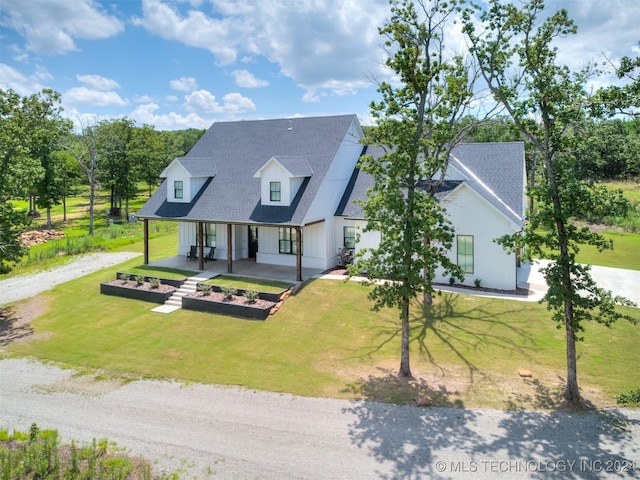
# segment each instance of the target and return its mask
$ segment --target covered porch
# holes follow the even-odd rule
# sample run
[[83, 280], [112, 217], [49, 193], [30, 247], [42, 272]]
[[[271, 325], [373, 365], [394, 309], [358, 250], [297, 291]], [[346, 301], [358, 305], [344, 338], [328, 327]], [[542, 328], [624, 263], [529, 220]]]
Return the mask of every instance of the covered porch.
[[[292, 282], [298, 282], [315, 275], [323, 270], [316, 268], [302, 267], [302, 227], [296, 226], [290, 228], [296, 232], [293, 236], [295, 267], [268, 263], [256, 262], [256, 256], [258, 252], [257, 231], [253, 234], [251, 229], [257, 226], [243, 223], [237, 224], [228, 223], [223, 225], [226, 236], [224, 243], [226, 250], [226, 261], [220, 258], [215, 261], [207, 261], [207, 253], [215, 249], [217, 233], [205, 233], [206, 225], [221, 225], [214, 222], [182, 222], [195, 225], [195, 245], [191, 243], [191, 248], [195, 250], [195, 261], [187, 259], [187, 255], [179, 255], [161, 260], [162, 264], [149, 262], [149, 218], [143, 218], [143, 230], [144, 234], [143, 247], [144, 264], [162, 266], [194, 271], [206, 271], [216, 273], [278, 280], [280, 276], [288, 281], [292, 271], [293, 278]], [[248, 248], [242, 249], [235, 245], [237, 233], [233, 233], [238, 226], [248, 228]], [[205, 240], [205, 235], [214, 237], [213, 248]], [[252, 264], [251, 274], [247, 273]], [[267, 223], [260, 226], [272, 226]], [[241, 257], [236, 256], [239, 250]], [[250, 258], [243, 258], [246, 254]]]
[[[188, 261], [185, 255], [179, 255], [158, 260], [147, 264], [150, 266], [173, 268], [190, 271], [202, 271], [233, 276], [272, 280], [293, 283], [298, 282], [298, 273], [296, 267], [258, 263], [253, 260], [247, 259], [234, 260], [233, 265], [233, 272], [228, 274], [227, 263], [223, 260], [204, 262], [204, 269], [200, 270], [198, 261]], [[304, 279], [311, 278], [321, 273], [324, 270], [304, 267], [302, 270], [302, 275]]]

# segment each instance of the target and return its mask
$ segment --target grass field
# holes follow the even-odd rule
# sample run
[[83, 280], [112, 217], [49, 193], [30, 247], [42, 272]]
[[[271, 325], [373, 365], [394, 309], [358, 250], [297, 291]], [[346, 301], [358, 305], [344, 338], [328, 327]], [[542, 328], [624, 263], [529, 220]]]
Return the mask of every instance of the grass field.
[[[439, 405], [509, 408], [555, 408], [558, 404], [564, 370], [564, 342], [561, 329], [557, 331], [543, 305], [444, 293], [425, 317], [416, 303], [412, 323], [412, 366], [416, 381], [399, 383], [396, 376], [400, 341], [396, 311], [386, 310], [377, 313], [370, 311], [366, 286], [327, 280], [311, 280], [299, 294], [287, 300], [276, 316], [263, 323], [181, 310], [168, 315], [153, 314], [149, 303], [99, 295], [99, 282], [114, 278], [116, 268], [105, 270], [62, 285], [32, 301], [41, 303], [42, 315], [31, 322], [34, 330], [33, 340], [6, 345], [7, 354], [25, 355], [88, 369], [106, 370], [108, 378], [173, 378], [188, 382], [241, 385], [250, 388], [314, 396], [361, 398], [407, 404], [418, 393], [431, 394]], [[579, 348], [579, 373], [584, 396], [597, 406], [615, 405], [614, 396], [640, 386], [640, 329], [622, 321], [609, 329], [590, 324]], [[519, 367], [533, 371], [534, 379], [522, 379], [516, 374]], [[140, 264], [137, 258], [117, 267], [125, 271]], [[628, 309], [639, 320], [640, 310]], [[21, 309], [34, 309], [25, 301]]]

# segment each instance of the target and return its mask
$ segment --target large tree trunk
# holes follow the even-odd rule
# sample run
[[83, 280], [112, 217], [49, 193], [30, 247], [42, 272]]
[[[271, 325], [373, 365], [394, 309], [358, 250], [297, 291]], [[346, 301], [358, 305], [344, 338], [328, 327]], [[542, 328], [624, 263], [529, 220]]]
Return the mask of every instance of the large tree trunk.
[[46, 221], [47, 229], [51, 229], [52, 228], [51, 211], [51, 207], [49, 206], [47, 206], [46, 211], [46, 215], [47, 219]]
[[93, 235], [94, 231], [94, 209], [95, 187], [95, 182], [90, 182], [89, 209], [89, 235]]
[[412, 378], [410, 367], [409, 342], [410, 338], [409, 309], [410, 299], [406, 296], [403, 300], [403, 304], [401, 312], [402, 321], [401, 330], [401, 358], [399, 374], [399, 377]]

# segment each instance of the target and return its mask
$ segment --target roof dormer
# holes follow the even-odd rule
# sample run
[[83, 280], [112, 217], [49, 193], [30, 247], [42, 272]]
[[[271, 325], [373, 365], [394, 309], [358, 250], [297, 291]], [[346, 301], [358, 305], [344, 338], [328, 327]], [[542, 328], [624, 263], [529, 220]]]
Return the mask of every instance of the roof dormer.
[[290, 206], [299, 189], [303, 183], [305, 179], [312, 176], [313, 172], [305, 157], [283, 156], [273, 156], [254, 174], [254, 178], [261, 178], [261, 204], [275, 206]]
[[215, 163], [212, 159], [204, 158], [190, 158], [180, 157], [174, 159], [160, 175], [161, 178], [165, 178], [167, 183], [167, 201], [178, 203], [190, 203], [198, 193], [208, 179], [216, 176], [216, 167]]

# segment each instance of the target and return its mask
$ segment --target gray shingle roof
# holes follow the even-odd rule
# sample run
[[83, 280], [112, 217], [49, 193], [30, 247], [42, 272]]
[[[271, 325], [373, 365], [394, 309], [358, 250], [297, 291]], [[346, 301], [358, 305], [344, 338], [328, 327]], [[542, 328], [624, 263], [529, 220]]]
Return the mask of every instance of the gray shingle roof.
[[[492, 204], [497, 209], [517, 225], [522, 225], [523, 221], [521, 215], [523, 210], [524, 188], [523, 182], [524, 160], [524, 146], [522, 142], [506, 142], [504, 143], [467, 143], [456, 146], [451, 155], [450, 163], [469, 179], [463, 182]], [[362, 209], [353, 201], [366, 198], [367, 189], [373, 186], [373, 177], [356, 169], [335, 214], [360, 220], [365, 218]], [[439, 199], [445, 198], [459, 185], [461, 181], [445, 181], [436, 195]], [[380, 159], [385, 152], [380, 147], [368, 147], [366, 153]]]
[[[215, 175], [201, 190], [198, 200], [187, 209], [183, 204], [166, 202], [167, 195], [166, 187], [162, 187], [152, 196], [138, 213], [141, 218], [170, 218], [228, 223], [264, 223], [301, 225], [336, 154], [352, 123], [358, 121], [355, 115], [230, 122], [214, 123], [185, 157], [179, 161], [193, 162], [190, 168], [205, 164], [197, 159], [206, 159], [212, 166]], [[260, 179], [252, 176], [272, 157], [280, 158], [291, 157], [304, 158], [308, 167], [289, 165], [298, 172], [310, 170], [314, 174], [306, 179], [291, 207], [278, 207], [262, 206], [260, 200]]]
[[295, 177], [309, 177], [313, 175], [313, 171], [305, 157], [283, 156], [276, 156], [275, 159]]

